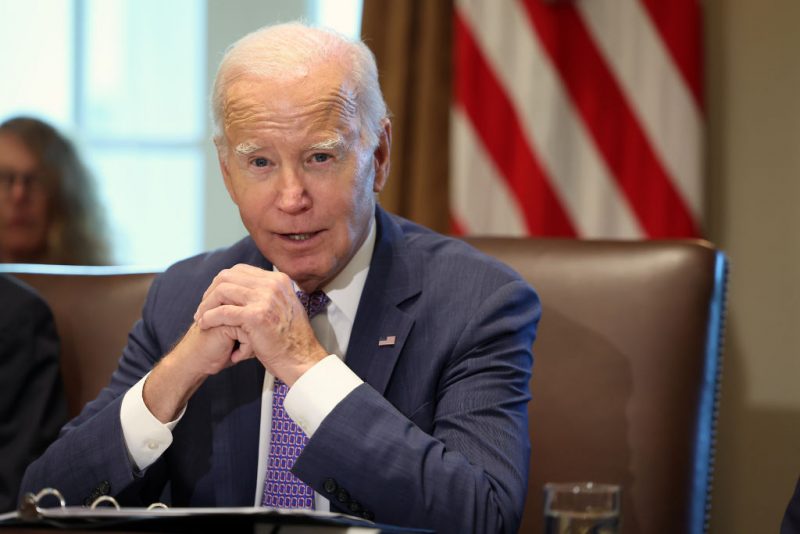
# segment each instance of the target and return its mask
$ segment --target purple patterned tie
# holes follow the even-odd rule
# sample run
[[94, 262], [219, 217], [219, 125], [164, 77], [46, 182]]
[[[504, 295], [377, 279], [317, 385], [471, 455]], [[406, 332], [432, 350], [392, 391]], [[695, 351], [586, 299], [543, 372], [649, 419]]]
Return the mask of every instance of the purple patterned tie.
[[[284, 400], [289, 387], [276, 377], [274, 386], [272, 408], [272, 417], [268, 463], [262, 500], [262, 505], [276, 508], [301, 509], [314, 509], [314, 490], [294, 476], [290, 471], [308, 440], [308, 438], [294, 421], [289, 417], [284, 408]], [[318, 290], [310, 294], [297, 290], [297, 294], [310, 319], [323, 310], [331, 300], [323, 292]]]

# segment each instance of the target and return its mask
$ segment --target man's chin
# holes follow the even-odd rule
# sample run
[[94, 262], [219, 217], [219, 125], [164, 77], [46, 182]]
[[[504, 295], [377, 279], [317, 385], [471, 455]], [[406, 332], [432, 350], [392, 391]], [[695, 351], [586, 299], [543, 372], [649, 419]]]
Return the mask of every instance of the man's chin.
[[283, 262], [275, 264], [278, 270], [290, 277], [298, 286], [305, 291], [312, 291], [318, 288], [327, 280], [323, 269], [319, 269], [318, 266], [312, 265], [307, 262], [289, 261], [291, 262]]
[[290, 276], [301, 290], [307, 293], [310, 293], [316, 290], [320, 289], [326, 284], [328, 280], [321, 277], [312, 276], [300, 277], [296, 278]]

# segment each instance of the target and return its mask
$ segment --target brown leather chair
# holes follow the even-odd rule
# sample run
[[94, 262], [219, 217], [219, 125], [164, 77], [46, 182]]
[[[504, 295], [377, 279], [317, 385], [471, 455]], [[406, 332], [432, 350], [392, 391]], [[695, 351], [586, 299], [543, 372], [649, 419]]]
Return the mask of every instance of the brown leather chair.
[[[538, 290], [543, 302], [543, 316], [534, 350], [535, 359], [530, 410], [531, 465], [526, 508], [521, 532], [535, 533], [543, 531], [542, 487], [545, 482], [592, 481], [623, 485], [622, 528], [625, 534], [706, 531], [709, 512], [726, 268], [725, 256], [704, 242], [620, 242], [495, 238], [471, 238], [468, 242], [514, 267]], [[137, 318], [153, 275], [109, 269], [55, 268], [21, 271], [20, 266], [6, 265], [0, 269], [12, 272], [39, 290], [52, 306], [64, 347], [62, 356], [67, 393], [73, 414], [98, 393], [114, 369], [128, 331]]]
[[725, 299], [726, 257], [706, 242], [618, 242], [482, 238], [467, 240], [478, 248], [515, 268], [537, 289], [544, 306], [535, 352], [529, 420], [532, 451], [526, 508], [520, 533], [543, 532], [543, 483], [589, 481], [620, 484], [623, 488], [622, 531], [626, 534], [674, 532], [703, 533], [708, 527]]
[[61, 343], [61, 366], [70, 417], [77, 415], [85, 404], [96, 397], [100, 390], [107, 384], [125, 344], [128, 332], [141, 314], [141, 308], [155, 272], [135, 270], [123, 267], [88, 267], [41, 265], [2, 264], [0, 271], [12, 274], [35, 288], [49, 304], [53, 312]]

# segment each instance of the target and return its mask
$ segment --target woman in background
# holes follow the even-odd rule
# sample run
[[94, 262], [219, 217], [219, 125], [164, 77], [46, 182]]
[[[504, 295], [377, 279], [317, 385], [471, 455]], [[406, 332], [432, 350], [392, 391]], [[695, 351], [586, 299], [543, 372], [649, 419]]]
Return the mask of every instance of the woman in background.
[[108, 254], [103, 222], [98, 206], [93, 182], [71, 143], [46, 123], [32, 118], [20, 117], [5, 121], [0, 126], [0, 262], [30, 263], [77, 264], [89, 265], [108, 263]]

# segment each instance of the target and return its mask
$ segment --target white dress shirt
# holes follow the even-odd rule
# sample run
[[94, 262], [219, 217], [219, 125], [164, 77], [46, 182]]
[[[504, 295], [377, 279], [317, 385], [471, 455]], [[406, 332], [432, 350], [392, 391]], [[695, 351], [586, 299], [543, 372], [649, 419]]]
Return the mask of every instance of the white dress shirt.
[[[287, 413], [310, 438], [324, 419], [343, 399], [363, 381], [343, 363], [356, 314], [367, 276], [376, 238], [376, 225], [373, 218], [367, 238], [348, 264], [323, 290], [330, 299], [330, 304], [310, 321], [317, 339], [330, 354], [302, 375], [289, 390], [283, 402]], [[150, 413], [143, 401], [142, 390], [147, 374], [124, 395], [120, 415], [123, 434], [130, 457], [136, 469], [143, 472], [162, 455], [172, 442], [172, 431], [183, 415], [185, 408], [173, 422], [163, 424]], [[254, 506], [261, 505], [269, 448], [274, 377], [266, 371], [263, 385], [259, 439], [259, 463]], [[316, 494], [315, 510], [329, 511], [328, 500]]]

